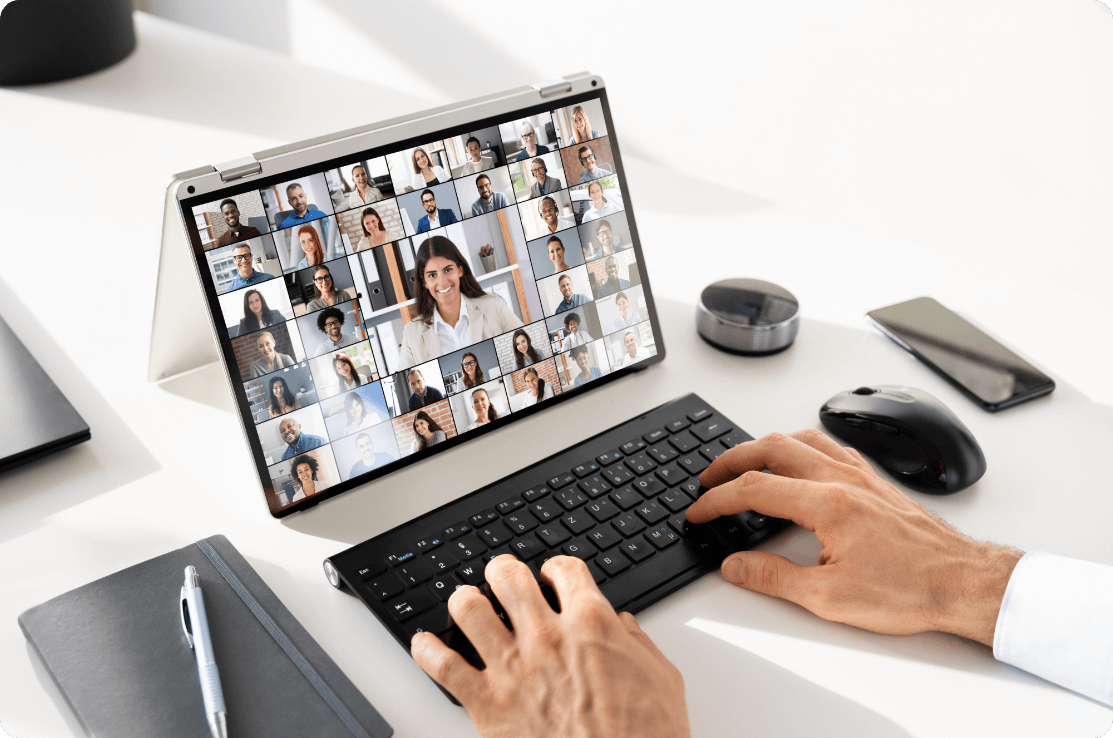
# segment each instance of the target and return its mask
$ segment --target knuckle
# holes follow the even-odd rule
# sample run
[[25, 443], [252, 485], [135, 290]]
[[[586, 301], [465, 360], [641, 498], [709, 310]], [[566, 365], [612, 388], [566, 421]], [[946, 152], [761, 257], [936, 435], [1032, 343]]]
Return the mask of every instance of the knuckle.
[[766, 444], [772, 446], [779, 446], [783, 445], [791, 440], [786, 434], [775, 431], [765, 435], [761, 440]]
[[751, 470], [744, 473], [737, 478], [737, 486], [742, 489], [747, 489], [759, 484], [764, 481], [764, 472]]
[[771, 562], [764, 562], [760, 568], [758, 575], [758, 579], [762, 591], [774, 596], [780, 596], [780, 572], [779, 567]]
[[559, 555], [547, 561], [541, 568], [551, 574], [571, 575], [581, 570], [586, 571], [586, 563], [575, 557]]
[[564, 635], [562, 630], [557, 622], [546, 619], [542, 621], [530, 630], [529, 636], [537, 645], [550, 650], [559, 650], [564, 640]]
[[806, 443], [811, 442], [821, 442], [827, 439], [826, 435], [820, 430], [813, 428], [808, 428], [800, 431], [795, 434], [801, 441]]

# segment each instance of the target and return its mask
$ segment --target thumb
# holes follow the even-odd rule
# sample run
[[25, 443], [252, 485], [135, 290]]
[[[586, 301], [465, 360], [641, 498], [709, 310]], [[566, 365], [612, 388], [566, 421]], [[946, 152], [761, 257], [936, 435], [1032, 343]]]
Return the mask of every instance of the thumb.
[[816, 567], [801, 566], [781, 556], [769, 553], [749, 551], [732, 554], [722, 562], [721, 572], [725, 580], [737, 586], [790, 601], [807, 607], [805, 600], [810, 598], [813, 587]]

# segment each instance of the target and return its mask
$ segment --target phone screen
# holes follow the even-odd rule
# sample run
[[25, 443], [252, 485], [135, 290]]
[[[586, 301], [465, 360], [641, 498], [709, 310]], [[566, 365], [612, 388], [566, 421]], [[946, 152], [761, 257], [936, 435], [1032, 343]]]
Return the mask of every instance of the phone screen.
[[963, 390], [987, 409], [998, 410], [1050, 392], [1056, 387], [1052, 379], [1007, 348], [932, 298], [923, 297], [872, 311], [867, 315], [883, 332]]

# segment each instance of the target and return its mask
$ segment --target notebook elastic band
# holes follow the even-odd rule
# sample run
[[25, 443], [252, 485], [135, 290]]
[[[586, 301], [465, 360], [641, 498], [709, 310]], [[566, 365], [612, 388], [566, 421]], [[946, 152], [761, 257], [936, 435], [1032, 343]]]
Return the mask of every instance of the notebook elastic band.
[[370, 738], [355, 718], [335, 693], [261, 605], [257, 601], [219, 554], [206, 540], [199, 540], [196, 544], [209, 559], [223, 577], [318, 693], [356, 738]]

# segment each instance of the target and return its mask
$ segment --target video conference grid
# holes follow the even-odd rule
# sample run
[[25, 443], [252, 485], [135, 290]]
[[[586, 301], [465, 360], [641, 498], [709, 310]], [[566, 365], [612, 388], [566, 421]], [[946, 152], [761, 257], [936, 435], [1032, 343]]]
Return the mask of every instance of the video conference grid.
[[[654, 355], [656, 349], [600, 102], [596, 99], [346, 165], [192, 208], [213, 282], [276, 494], [271, 507], [283, 507], [388, 464]], [[512, 315], [503, 330], [489, 336], [486, 323], [475, 343], [444, 353], [438, 345], [421, 360], [405, 346], [404, 324], [416, 316], [414, 290], [425, 289], [412, 275], [421, 245], [436, 235], [450, 240], [487, 295], [496, 295]]]

